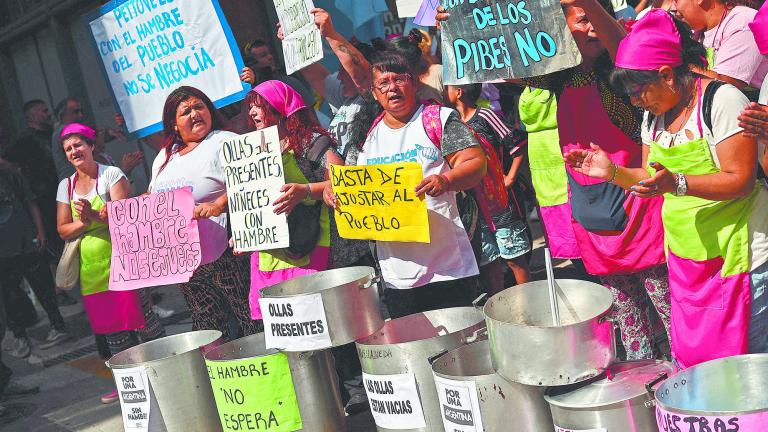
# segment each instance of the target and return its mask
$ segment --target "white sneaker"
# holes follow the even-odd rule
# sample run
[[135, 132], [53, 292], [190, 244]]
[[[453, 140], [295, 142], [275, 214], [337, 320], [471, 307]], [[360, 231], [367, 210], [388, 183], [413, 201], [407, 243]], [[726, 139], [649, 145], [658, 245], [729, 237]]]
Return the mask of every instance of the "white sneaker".
[[20, 358], [27, 358], [31, 353], [31, 346], [30, 341], [28, 337], [21, 337], [15, 339], [13, 348], [9, 354], [15, 357]]
[[153, 305], [152, 308], [153, 312], [158, 315], [161, 319], [165, 319], [170, 317], [174, 315], [175, 314], [175, 310], [165, 309], [157, 305]]
[[59, 331], [55, 328], [51, 328], [45, 340], [45, 342], [39, 345], [39, 349], [46, 350], [66, 341], [71, 337], [66, 331]]

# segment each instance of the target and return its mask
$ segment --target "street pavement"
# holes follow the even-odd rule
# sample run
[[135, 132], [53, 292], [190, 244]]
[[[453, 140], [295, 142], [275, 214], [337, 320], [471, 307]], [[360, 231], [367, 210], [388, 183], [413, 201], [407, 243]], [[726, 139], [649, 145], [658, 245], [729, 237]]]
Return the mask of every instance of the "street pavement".
[[[96, 353], [94, 340], [80, 301], [75, 305], [61, 308], [72, 339], [49, 350], [41, 351], [37, 347], [45, 337], [49, 328], [45, 314], [39, 310], [40, 322], [28, 331], [33, 343], [33, 354], [27, 359], [15, 359], [5, 350], [2, 355], [3, 360], [14, 372], [13, 379], [26, 386], [40, 386], [40, 393], [22, 398], [7, 399], [2, 402], [8, 409], [8, 413], [0, 419], [0, 431], [39, 432], [117, 432], [123, 430], [119, 403], [105, 405], [100, 403], [100, 396], [114, 389], [111, 373]], [[177, 314], [163, 321], [168, 335], [191, 331], [191, 320], [183, 298], [176, 286], [154, 288], [162, 296], [161, 307], [176, 310]], [[546, 278], [543, 266], [543, 240], [537, 223], [533, 223], [534, 247], [532, 266], [534, 279]], [[370, 412], [348, 417], [348, 431], [371, 431], [375, 429]], [[572, 277], [573, 271], [568, 261], [556, 261], [556, 278]]]

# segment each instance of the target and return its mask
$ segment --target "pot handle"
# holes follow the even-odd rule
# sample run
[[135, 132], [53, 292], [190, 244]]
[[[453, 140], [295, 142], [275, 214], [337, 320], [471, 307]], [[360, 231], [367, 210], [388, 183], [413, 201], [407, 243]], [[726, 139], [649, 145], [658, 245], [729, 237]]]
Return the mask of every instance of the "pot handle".
[[374, 275], [369, 281], [364, 284], [361, 284], [360, 287], [361, 290], [367, 289], [379, 283], [382, 279], [380, 275]]
[[432, 356], [427, 358], [428, 363], [431, 365], [440, 357], [448, 352], [447, 348], [446, 350], [442, 350], [442, 351]]
[[472, 306], [477, 309], [482, 311], [483, 308], [488, 299], [488, 295], [487, 293], [483, 293], [471, 302]]
[[646, 391], [650, 399], [644, 403], [647, 408], [653, 408], [655, 405], [655, 391], [653, 387], [668, 378], [668, 374], [669, 373], [665, 372], [645, 384]]
[[465, 338], [464, 343], [465, 344], [469, 344], [477, 341], [488, 336], [487, 326], [486, 328], [485, 326], [481, 328], [476, 330], [471, 334]]

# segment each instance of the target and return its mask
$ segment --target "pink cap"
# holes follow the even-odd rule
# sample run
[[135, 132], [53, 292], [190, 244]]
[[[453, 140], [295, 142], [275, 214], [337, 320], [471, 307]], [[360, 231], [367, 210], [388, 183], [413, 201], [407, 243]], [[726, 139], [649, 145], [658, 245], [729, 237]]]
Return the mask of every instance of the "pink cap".
[[285, 117], [291, 116], [300, 109], [306, 108], [306, 104], [300, 94], [290, 86], [281, 81], [275, 80], [270, 80], [262, 83], [255, 87], [251, 90], [267, 100], [272, 107]]
[[660, 8], [654, 8], [633, 25], [631, 32], [620, 42], [616, 57], [615, 66], [626, 69], [641, 70], [657, 70], [663, 66], [677, 67], [683, 64], [680, 36], [673, 19], [669, 13]]
[[62, 131], [59, 138], [61, 140], [68, 135], [75, 134], [79, 134], [92, 141], [95, 137], [95, 131], [91, 128], [83, 124], [77, 123], [72, 123], [65, 126]]
[[762, 6], [751, 23], [748, 24], [752, 32], [761, 54], [768, 55], [768, 1], [762, 5]]

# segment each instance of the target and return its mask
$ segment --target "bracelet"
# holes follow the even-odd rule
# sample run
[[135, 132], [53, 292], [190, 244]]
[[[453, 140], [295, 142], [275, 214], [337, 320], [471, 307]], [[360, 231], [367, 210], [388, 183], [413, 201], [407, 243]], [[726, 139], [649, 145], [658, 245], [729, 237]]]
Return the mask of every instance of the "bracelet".
[[616, 179], [618, 172], [619, 168], [618, 165], [615, 164], [611, 162], [611, 163], [613, 166], [613, 172], [612, 177], [607, 181], [610, 183], [611, 183]]
[[448, 178], [445, 175], [441, 174], [437, 174], [437, 176], [441, 181], [441, 182], [446, 189], [449, 189], [450, 182]]
[[307, 194], [306, 199], [310, 199], [311, 197], [311, 188], [310, 183], [308, 183], [306, 184]]

